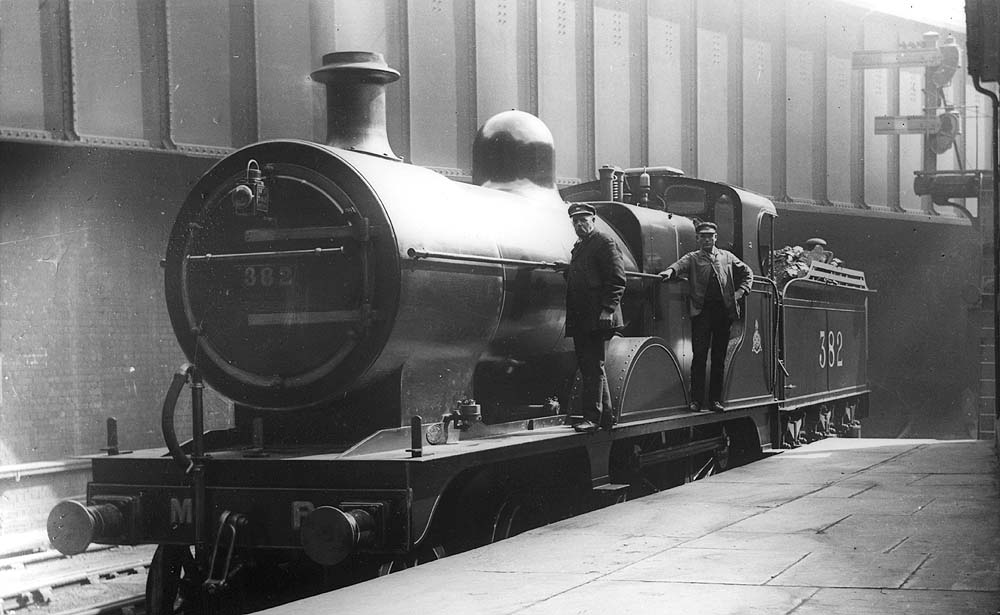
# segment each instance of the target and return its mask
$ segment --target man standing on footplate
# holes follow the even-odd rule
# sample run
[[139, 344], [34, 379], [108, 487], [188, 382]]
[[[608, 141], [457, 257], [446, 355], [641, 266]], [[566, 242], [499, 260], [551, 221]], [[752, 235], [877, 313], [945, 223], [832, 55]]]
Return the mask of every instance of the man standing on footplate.
[[620, 249], [613, 239], [597, 230], [595, 206], [585, 203], [575, 203], [569, 207], [568, 212], [578, 239], [572, 250], [571, 261], [566, 268], [567, 293], [566, 302], [566, 336], [573, 338], [582, 384], [582, 409], [583, 421], [573, 426], [577, 431], [594, 432], [599, 428], [610, 430], [614, 422], [614, 414], [604, 366], [607, 341], [624, 325], [620, 304], [626, 285], [623, 257]]
[[692, 335], [691, 399], [689, 409], [694, 412], [703, 410], [705, 373], [708, 354], [711, 349], [711, 369], [708, 398], [711, 410], [720, 412], [725, 410], [722, 400], [725, 363], [732, 322], [740, 317], [740, 302], [750, 291], [753, 278], [752, 269], [730, 252], [716, 247], [717, 226], [710, 222], [700, 222], [695, 229], [700, 249], [686, 254], [659, 274], [663, 280], [686, 276], [688, 280]]

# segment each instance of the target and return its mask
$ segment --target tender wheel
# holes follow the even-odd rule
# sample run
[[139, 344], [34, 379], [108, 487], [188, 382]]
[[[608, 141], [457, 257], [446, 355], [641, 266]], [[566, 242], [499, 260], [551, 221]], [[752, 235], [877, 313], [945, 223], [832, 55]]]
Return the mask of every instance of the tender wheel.
[[156, 550], [150, 565], [146, 586], [146, 607], [148, 615], [192, 614], [200, 613], [202, 609], [201, 588], [203, 577], [188, 546], [168, 545], [161, 545]]

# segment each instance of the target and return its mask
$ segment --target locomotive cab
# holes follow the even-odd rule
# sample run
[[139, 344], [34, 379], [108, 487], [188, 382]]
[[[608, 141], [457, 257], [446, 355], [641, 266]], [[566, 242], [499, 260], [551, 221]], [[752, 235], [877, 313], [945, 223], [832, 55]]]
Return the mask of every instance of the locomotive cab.
[[[777, 344], [776, 289], [767, 276], [776, 210], [771, 202], [763, 196], [724, 184], [689, 177], [671, 167], [650, 167], [626, 169], [603, 167], [600, 180], [564, 189], [562, 195], [572, 201], [614, 198], [613, 202], [597, 202], [599, 212], [618, 230], [647, 272], [660, 272], [686, 253], [697, 249], [694, 227], [699, 221], [713, 221], [719, 226], [720, 247], [731, 251], [750, 266], [756, 276], [750, 294], [745, 298], [741, 317], [731, 329], [724, 394], [727, 407], [750, 407], [773, 399]], [[665, 341], [669, 358], [657, 370], [670, 381], [668, 399], [684, 400], [691, 362], [690, 319], [685, 285], [668, 284], [650, 288], [651, 295], [643, 304], [641, 325], [633, 335], [652, 335]], [[622, 411], [642, 416], [658, 410], [651, 401], [646, 410], [626, 408]], [[610, 362], [618, 361], [612, 345]], [[771, 435], [761, 434], [762, 441], [768, 441]]]
[[[869, 385], [867, 379], [867, 297], [872, 291], [867, 287], [863, 272], [815, 263], [803, 276], [779, 287], [773, 258], [776, 211], [773, 204], [761, 195], [728, 185], [689, 178], [676, 169], [664, 167], [622, 169], [604, 167], [599, 180], [564, 190], [564, 196], [572, 200], [611, 198], [640, 207], [660, 210], [695, 220], [710, 220], [719, 226], [720, 247], [732, 251], [752, 268], [756, 277], [741, 319], [733, 324], [727, 360], [725, 394], [728, 406], [755, 405], [775, 400], [781, 410], [781, 432], [763, 435], [785, 446], [797, 446], [800, 442], [835, 434], [859, 435], [859, 419], [867, 415]], [[689, 243], [679, 240], [679, 254], [695, 249], [692, 234]], [[801, 340], [820, 339], [812, 348]], [[687, 357], [688, 347], [680, 347], [678, 356]], [[665, 336], [684, 334], [667, 329]], [[682, 300], [680, 320], [686, 320]]]

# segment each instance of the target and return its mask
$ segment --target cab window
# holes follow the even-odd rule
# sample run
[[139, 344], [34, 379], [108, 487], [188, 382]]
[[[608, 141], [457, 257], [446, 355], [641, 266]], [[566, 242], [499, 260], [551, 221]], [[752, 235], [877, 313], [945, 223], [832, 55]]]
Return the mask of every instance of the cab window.
[[663, 196], [667, 212], [694, 218], [702, 218], [706, 213], [706, 191], [703, 187], [679, 184], [675, 184], [667, 188]]
[[759, 269], [762, 275], [774, 279], [774, 267], [772, 255], [773, 247], [774, 243], [773, 239], [774, 233], [774, 216], [765, 212], [759, 219], [757, 240]]
[[718, 247], [732, 252], [742, 258], [742, 251], [737, 241], [737, 237], [734, 207], [732, 199], [727, 195], [723, 194], [716, 201], [714, 205], [714, 221], [718, 228]]

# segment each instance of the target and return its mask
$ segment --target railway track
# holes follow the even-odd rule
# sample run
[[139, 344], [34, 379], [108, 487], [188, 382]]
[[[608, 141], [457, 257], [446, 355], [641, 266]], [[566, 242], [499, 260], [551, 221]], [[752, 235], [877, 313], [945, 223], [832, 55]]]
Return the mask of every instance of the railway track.
[[53, 615], [145, 615], [145, 593], [143, 592], [119, 599], [109, 600], [99, 604], [89, 605], [62, 611]]
[[144, 612], [144, 590], [147, 571], [153, 552], [153, 546], [136, 547], [97, 547], [75, 556], [67, 557], [55, 551], [48, 551], [0, 559], [0, 614], [63, 615], [111, 615], [120, 613], [134, 615]]

